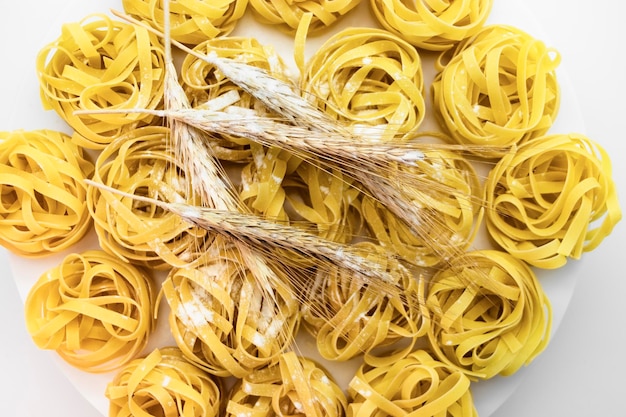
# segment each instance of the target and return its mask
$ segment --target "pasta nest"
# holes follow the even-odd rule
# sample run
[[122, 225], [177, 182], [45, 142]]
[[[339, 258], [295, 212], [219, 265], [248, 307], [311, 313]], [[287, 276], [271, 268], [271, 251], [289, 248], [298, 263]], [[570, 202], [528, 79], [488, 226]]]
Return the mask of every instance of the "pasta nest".
[[437, 273], [433, 278], [427, 291], [426, 306], [432, 316], [428, 335], [432, 349], [438, 359], [461, 369], [472, 378], [489, 379], [496, 375], [511, 375], [524, 365], [530, 363], [546, 346], [549, 340], [552, 319], [550, 303], [534, 273], [525, 263], [504, 252], [493, 250], [481, 250], [466, 253], [453, 261], [449, 267]]
[[[267, 113], [266, 107], [256, 99], [228, 78], [212, 64], [189, 54], [183, 60], [180, 73], [180, 82], [193, 108], [216, 110], [227, 110], [232, 107], [253, 110], [261, 115]], [[193, 48], [197, 52], [203, 55], [214, 55], [222, 59], [228, 59], [247, 64], [267, 71], [270, 75], [283, 81], [288, 81], [288, 71], [282, 59], [272, 46], [260, 44], [255, 38], [241, 37], [225, 37], [205, 41]], [[222, 160], [240, 162], [247, 162], [251, 157], [249, 147], [250, 141], [234, 135], [222, 135], [212, 134], [212, 147], [216, 157]]]
[[376, 19], [383, 27], [419, 48], [435, 51], [442, 51], [451, 48], [461, 41], [472, 36], [482, 29], [491, 12], [493, 0], [476, 0], [464, 1], [446, 0], [442, 1], [432, 0], [416, 0], [412, 1], [400, 0], [370, 0], [370, 6]]
[[253, 415], [257, 417], [290, 416], [311, 416], [340, 417], [344, 416], [347, 405], [345, 394], [326, 370], [313, 360], [298, 356], [293, 351], [282, 354], [277, 364], [267, 368], [256, 370], [236, 383], [229, 394], [225, 416], [230, 417]]
[[155, 304], [155, 291], [152, 279], [143, 269], [129, 264], [100, 250], [91, 250], [80, 253], [74, 253], [65, 257], [60, 264], [50, 269], [41, 276], [28, 293], [25, 303], [25, 314], [27, 329], [38, 348], [53, 350], [69, 364], [83, 371], [95, 373], [112, 371], [126, 364], [142, 351], [155, 327], [153, 315]]
[[459, 253], [470, 245], [475, 237], [482, 219], [482, 205], [483, 192], [477, 173], [469, 160], [460, 154], [449, 150], [440, 149], [424, 151], [422, 158], [416, 162], [414, 167], [402, 166], [389, 166], [388, 182], [403, 184], [402, 192], [405, 199], [418, 208], [420, 233], [417, 233], [389, 208], [372, 196], [364, 194], [361, 203], [361, 213], [371, 233], [382, 245], [391, 249], [411, 264], [430, 267], [440, 265], [449, 253]]
[[307, 30], [309, 34], [317, 33], [332, 26], [361, 2], [361, 0], [250, 0], [250, 5], [256, 19], [261, 23], [277, 27], [284, 32], [291, 34], [295, 34], [306, 15], [310, 15], [310, 22], [308, 22]]
[[91, 219], [87, 210], [86, 197], [87, 191], [83, 180], [91, 176], [94, 169], [93, 163], [89, 161], [81, 148], [72, 143], [69, 136], [63, 133], [49, 130], [22, 131], [0, 132], [0, 243], [14, 253], [26, 257], [42, 257], [67, 249], [82, 239], [91, 226]]
[[[172, 39], [182, 43], [196, 45], [206, 40], [230, 34], [234, 29], [237, 23], [243, 16], [246, 11], [248, 0], [176, 0], [170, 2], [170, 35]], [[164, 19], [163, 0], [122, 0], [123, 9], [126, 13], [139, 19], [148, 21], [152, 26], [164, 32]]]
[[334, 35], [321, 46], [308, 61], [302, 73], [300, 84], [303, 95], [328, 115], [352, 127], [357, 135], [361, 134], [366, 140], [391, 140], [397, 138], [407, 138], [417, 131], [425, 116], [425, 100], [423, 90], [423, 74], [420, 56], [414, 47], [395, 35], [381, 29], [357, 27], [345, 29]]
[[[344, 361], [369, 352], [378, 347], [388, 346], [400, 341], [409, 342], [409, 349], [419, 337], [425, 335], [427, 328], [427, 315], [423, 316], [419, 306], [417, 281], [410, 272], [395, 260], [390, 260], [386, 268], [398, 281], [393, 283], [368, 282], [354, 277], [352, 273], [336, 268], [329, 270], [318, 271], [306, 294], [306, 303], [302, 306], [304, 327], [316, 338], [318, 352], [324, 359]], [[366, 258], [378, 261], [385, 254], [382, 247], [367, 242], [355, 243], [355, 250]]]
[[282, 281], [274, 283], [272, 289], [263, 287], [246, 267], [237, 248], [224, 241], [213, 245], [213, 251], [205, 264], [194, 268], [173, 269], [163, 284], [163, 294], [170, 307], [170, 327], [178, 346], [192, 362], [214, 375], [244, 377], [254, 370], [276, 363], [280, 356], [293, 340], [299, 321], [296, 298], [287, 278], [276, 268], [276, 274]]
[[[89, 187], [87, 200], [89, 211], [93, 218], [96, 233], [101, 247], [106, 251], [128, 261], [158, 270], [168, 270], [172, 267], [181, 267], [200, 262], [212, 240], [213, 235], [201, 228], [193, 226], [172, 212], [94, 187]], [[199, 197], [194, 196], [184, 170], [179, 164], [169, 143], [169, 128], [147, 126], [123, 135], [102, 150], [96, 162], [94, 181], [137, 196], [154, 198], [167, 202], [185, 202], [199, 205]]]
[[505, 155], [490, 173], [486, 185], [486, 223], [489, 234], [506, 251], [534, 266], [551, 269], [563, 266], [569, 257], [577, 259], [585, 252], [593, 250], [609, 235], [622, 216], [612, 176], [609, 156], [599, 145], [581, 134], [553, 134], [534, 139], [519, 147], [517, 152]]
[[141, 113], [97, 114], [74, 114], [79, 111], [138, 109], [155, 109], [161, 104], [163, 95], [164, 67], [163, 59], [164, 51], [159, 39], [145, 28], [112, 20], [105, 15], [96, 14], [88, 16], [79, 22], [63, 24], [62, 33], [57, 39], [40, 50], [37, 59], [37, 71], [40, 85], [41, 97], [44, 107], [52, 109], [76, 131], [73, 138], [80, 146], [91, 149], [101, 149], [121, 134], [143, 125], [151, 124], [155, 120], [154, 116]]
[[490, 158], [499, 158], [510, 150], [513, 146], [546, 133], [556, 119], [560, 102], [560, 91], [555, 70], [560, 62], [560, 57], [556, 51], [547, 47], [543, 42], [516, 28], [502, 25], [493, 25], [486, 27], [473, 37], [466, 40], [453, 50], [443, 53], [438, 64], [441, 69], [432, 85], [433, 105], [436, 110], [435, 114], [443, 128], [447, 130], [453, 139], [460, 144], [483, 146], [473, 151], [479, 155]]
[[347, 415], [351, 417], [372, 417], [395, 416], [427, 417], [434, 416], [467, 417], [478, 417], [470, 388], [470, 380], [461, 370], [435, 359], [426, 350], [416, 350], [395, 361], [389, 361], [386, 357], [371, 363], [364, 362], [348, 385], [349, 403]]
[[211, 376], [187, 360], [179, 349], [172, 347], [164, 347], [153, 351], [143, 358], [136, 359], [124, 367], [107, 386], [105, 394], [109, 401], [109, 417], [146, 417], [153, 416], [176, 417], [180, 416], [193, 417], [219, 417], [222, 400], [223, 382], [219, 379]]

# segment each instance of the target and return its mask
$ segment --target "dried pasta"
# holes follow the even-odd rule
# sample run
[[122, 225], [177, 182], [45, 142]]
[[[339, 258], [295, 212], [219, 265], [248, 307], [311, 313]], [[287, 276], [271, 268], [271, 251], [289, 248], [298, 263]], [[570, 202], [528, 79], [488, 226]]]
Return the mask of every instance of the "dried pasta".
[[485, 149], [477, 153], [490, 158], [499, 158], [512, 146], [542, 135], [551, 127], [558, 113], [560, 101], [560, 92], [555, 71], [560, 61], [559, 54], [539, 40], [517, 28], [503, 25], [485, 26], [477, 35], [463, 42], [453, 51], [444, 53], [440, 59], [441, 70], [432, 85], [433, 103], [435, 114], [443, 128], [447, 130], [453, 139], [460, 144], [484, 145]]
[[83, 371], [95, 373], [113, 371], [134, 359], [146, 345], [155, 327], [154, 313], [156, 292], [152, 279], [145, 270], [127, 263], [100, 250], [91, 250], [67, 255], [60, 264], [44, 273], [30, 290], [25, 302], [25, 316], [27, 329], [34, 342], [39, 348], [53, 350], [69, 364]]
[[[410, 349], [419, 337], [425, 335], [428, 324], [427, 317], [423, 316], [418, 301], [418, 286], [416, 278], [398, 262], [390, 260], [387, 268], [394, 271], [393, 275], [399, 278], [398, 284], [402, 289], [401, 295], [396, 294], [389, 296], [376, 285], [370, 285], [341, 270], [318, 271], [305, 298], [309, 300], [303, 304], [303, 325], [316, 339], [318, 352], [325, 359], [343, 361], [368, 353], [375, 349], [401, 341]], [[383, 248], [367, 242], [356, 243], [361, 254], [367, 258], [369, 253], [382, 252]]]
[[481, 30], [490, 14], [494, 0], [445, 1], [427, 0], [404, 1], [400, 0], [370, 0], [370, 7], [379, 24], [419, 48], [435, 51], [442, 51], [451, 48], [461, 41], [472, 36]]
[[163, 92], [163, 47], [157, 37], [141, 27], [112, 20], [105, 15], [89, 15], [79, 22], [65, 24], [59, 37], [39, 51], [36, 63], [42, 103], [46, 109], [52, 109], [76, 131], [72, 139], [81, 146], [91, 149], [101, 149], [122, 133], [154, 122], [154, 116], [140, 113], [114, 114], [74, 114], [80, 110], [92, 111], [103, 109], [155, 109], [161, 104]]
[[[206, 40], [228, 35], [233, 31], [237, 23], [244, 15], [248, 2], [247, 0], [177, 0], [170, 1], [169, 12], [171, 39], [187, 44], [196, 45]], [[122, 0], [122, 4], [126, 13], [141, 20], [147, 20], [156, 28], [162, 31], [164, 27], [164, 19], [163, 0]]]
[[193, 268], [173, 269], [163, 284], [163, 294], [170, 308], [169, 322], [174, 339], [187, 358], [203, 369], [214, 375], [244, 377], [254, 370], [277, 363], [280, 356], [291, 343], [299, 323], [298, 306], [285, 276], [283, 285], [276, 285], [272, 294], [265, 294], [250, 270], [246, 268], [240, 255], [233, 246], [224, 241], [212, 246], [213, 251], [204, 265]]
[[105, 394], [109, 401], [109, 417], [150, 417], [154, 416], [169, 417], [219, 417], [223, 398], [224, 384], [220, 379], [211, 376], [188, 361], [179, 349], [172, 347], [164, 347], [151, 351], [146, 357], [135, 359], [124, 367], [107, 386]]
[[42, 257], [67, 249], [82, 239], [92, 225], [86, 203], [86, 188], [82, 181], [92, 175], [94, 166], [82, 149], [71, 142], [69, 136], [62, 132], [45, 130], [0, 132], [0, 244], [14, 253], [26, 257]]
[[[93, 219], [100, 246], [106, 251], [128, 261], [158, 270], [167, 270], [194, 264], [201, 260], [212, 240], [212, 236], [204, 230], [191, 225], [172, 213], [148, 204], [137, 203], [131, 199], [90, 187], [88, 191], [87, 204]], [[123, 192], [175, 202], [188, 201], [198, 205], [197, 197], [194, 199], [184, 171], [178, 164], [173, 151], [169, 146], [169, 128], [146, 126], [121, 136], [102, 150], [96, 162], [94, 180]]]
[[249, 0], [251, 8], [255, 17], [259, 22], [277, 27], [281, 30], [290, 34], [295, 34], [302, 20], [308, 15], [310, 15], [310, 23], [307, 28], [309, 34], [317, 33], [332, 26], [339, 20], [357, 6], [362, 0], [300, 0], [296, 1], [290, 0]]
[[423, 121], [425, 113], [425, 101], [423, 91], [423, 75], [420, 56], [414, 47], [395, 35], [383, 30], [372, 28], [357, 27], [345, 29], [334, 35], [321, 46], [308, 61], [303, 69], [300, 84], [303, 96], [311, 100], [320, 109], [332, 117], [353, 127], [356, 133], [362, 132], [366, 139], [381, 139], [388, 140], [407, 137], [414, 133]]
[[363, 364], [349, 383], [349, 401], [347, 417], [381, 417], [385, 416], [402, 417], [406, 416], [415, 417], [447, 416], [452, 417], [478, 417], [474, 404], [469, 379], [460, 369], [435, 359], [426, 350], [417, 350], [394, 362], [383, 359]]
[[490, 172], [486, 185], [486, 202], [487, 208], [486, 223], [489, 234], [504, 250], [534, 266], [550, 269], [561, 267], [570, 258], [578, 259], [585, 252], [595, 249], [620, 220], [622, 216], [611, 173], [611, 161], [603, 148], [582, 134], [548, 134], [527, 142], [514, 153], [507, 154]]
[[550, 303], [534, 273], [526, 264], [507, 253], [495, 250], [481, 250], [468, 252], [452, 261], [451, 265], [434, 276], [427, 291], [426, 305], [431, 315], [431, 324], [428, 335], [432, 349], [438, 359], [461, 369], [471, 378], [488, 379], [498, 375], [511, 375], [524, 365], [529, 363], [544, 350], [549, 340], [552, 319]]
[[[469, 161], [461, 155], [445, 150], [435, 150], [425, 152], [422, 159], [416, 162], [416, 167], [396, 168], [402, 171], [408, 171], [413, 174], [414, 189], [406, 187], [402, 190], [424, 213], [421, 226], [431, 242], [424, 242], [423, 238], [416, 235], [409, 226], [373, 196], [363, 195], [361, 206], [363, 219], [374, 237], [385, 246], [390, 248], [412, 264], [429, 267], [439, 265], [443, 260], [440, 253], [434, 251], [432, 242], [436, 242], [438, 247], [453, 253], [461, 248], [468, 248], [475, 237], [482, 219], [482, 211], [479, 204], [482, 200], [482, 189], [476, 172]], [[394, 173], [393, 167], [390, 167], [390, 180], [404, 174], [401, 172]], [[440, 187], [432, 186], [439, 183]]]
[[229, 394], [225, 415], [229, 417], [251, 416], [256, 417], [297, 416], [344, 417], [347, 401], [344, 393], [329, 373], [313, 360], [299, 356], [292, 352], [282, 354], [277, 365], [255, 371], [236, 383]]

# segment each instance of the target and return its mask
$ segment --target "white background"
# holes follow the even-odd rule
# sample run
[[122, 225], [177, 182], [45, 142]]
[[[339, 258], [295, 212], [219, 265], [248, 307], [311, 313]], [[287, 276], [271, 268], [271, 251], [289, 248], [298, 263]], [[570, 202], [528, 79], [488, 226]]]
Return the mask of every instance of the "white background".
[[[626, 280], [622, 271], [626, 237], [623, 221], [597, 250], [584, 256], [585, 274], [579, 278], [567, 312], [547, 350], [526, 369], [520, 386], [493, 417], [626, 415], [624, 403], [626, 364], [623, 354], [626, 343]], [[585, 126], [585, 134], [599, 142], [610, 152], [614, 165], [614, 175], [622, 201], [626, 193], [625, 160], [626, 155], [625, 120], [626, 78], [624, 74], [626, 31], [623, 24], [623, 5], [617, 0], [524, 0], [536, 19], [546, 40], [561, 52], [563, 59], [559, 72], [566, 74], [575, 89]], [[19, 417], [33, 416], [66, 417], [100, 417], [99, 413], [83, 399], [53, 362], [51, 353], [37, 350], [24, 329], [22, 305], [3, 251], [0, 255], [0, 316], [4, 322], [0, 348], [2, 384], [0, 395], [4, 415]], [[47, 33], [57, 33], [55, 17], [62, 12], [64, 5], [62, 1], [26, 0], [7, 2], [3, 0], [0, 11], [0, 130], [18, 129], [17, 121], [6, 116], [23, 92], [20, 87], [26, 79], [35, 81], [32, 61], [34, 54], [51, 37]], [[503, 4], [509, 0], [494, 0]]]

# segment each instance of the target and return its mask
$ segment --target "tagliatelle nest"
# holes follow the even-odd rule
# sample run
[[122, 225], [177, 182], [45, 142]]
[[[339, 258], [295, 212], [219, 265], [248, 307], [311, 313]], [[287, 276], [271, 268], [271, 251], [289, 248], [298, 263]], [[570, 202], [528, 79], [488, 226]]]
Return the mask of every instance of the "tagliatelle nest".
[[[95, 229], [101, 248], [131, 262], [161, 270], [192, 265], [203, 257], [212, 239], [209, 233], [186, 222], [177, 215], [149, 204], [140, 204], [129, 198], [125, 198], [90, 187], [88, 194], [87, 204], [94, 220]], [[169, 129], [162, 127], [144, 127], [122, 136], [102, 150], [96, 162], [95, 181], [134, 195], [158, 198], [165, 201], [199, 203], [192, 198], [185, 171], [179, 166], [168, 143]]]
[[423, 75], [420, 56], [414, 47], [398, 37], [384, 30], [360, 27], [344, 29], [326, 41], [306, 63], [300, 82], [303, 97], [307, 98], [321, 110], [337, 120], [352, 127], [355, 133], [363, 132], [365, 138], [389, 140], [408, 136], [417, 130], [425, 117], [425, 100], [423, 90]]
[[105, 394], [109, 401], [109, 417], [146, 417], [153, 416], [176, 417], [180, 416], [193, 417], [219, 417], [223, 397], [224, 383], [219, 379], [211, 376], [188, 361], [179, 349], [172, 347], [164, 347], [153, 351], [145, 357], [136, 359], [124, 367], [107, 386]]
[[431, 315], [431, 326], [428, 333], [431, 347], [439, 360], [461, 369], [471, 378], [488, 379], [500, 374], [509, 376], [531, 361], [544, 350], [549, 341], [552, 318], [550, 303], [534, 273], [525, 263], [504, 252], [493, 250], [471, 251], [453, 260], [449, 267], [438, 272], [431, 281], [426, 295], [426, 306]]
[[206, 263], [198, 267], [172, 270], [163, 284], [163, 294], [170, 308], [170, 326], [177, 344], [188, 358], [197, 365], [214, 375], [244, 377], [254, 370], [277, 363], [279, 357], [292, 342], [299, 323], [298, 306], [286, 276], [282, 285], [276, 285], [270, 293], [266, 293], [267, 288], [261, 288], [250, 270], [246, 268], [236, 248], [223, 240], [223, 244], [215, 244]]
[[0, 243], [15, 253], [27, 257], [42, 257], [67, 249], [82, 239], [92, 224], [86, 202], [87, 190], [83, 180], [92, 175], [94, 167], [81, 148], [72, 143], [69, 136], [64, 133], [48, 130], [0, 132]]
[[133, 113], [123, 114], [74, 114], [78, 110], [156, 108], [162, 103], [164, 74], [163, 47], [156, 35], [150, 33], [144, 28], [123, 22], [115, 21], [104, 15], [91, 15], [78, 22], [65, 24], [61, 34], [55, 41], [41, 49], [37, 58], [37, 68], [42, 102], [45, 108], [52, 109], [76, 131], [72, 139], [81, 146], [91, 149], [101, 149], [119, 135], [141, 126], [151, 124], [155, 118], [151, 115]]
[[87, 372], [106, 372], [117, 369], [131, 360], [145, 347], [155, 327], [154, 313], [156, 292], [152, 279], [145, 270], [138, 268], [100, 250], [67, 255], [60, 264], [44, 273], [30, 290], [25, 303], [25, 314], [28, 331], [36, 345], [41, 348], [53, 350], [70, 365]]
[[267, 368], [256, 370], [236, 383], [230, 392], [226, 407], [226, 416], [231, 417], [251, 416], [260, 417], [287, 416], [343, 417], [348, 404], [345, 395], [329, 373], [313, 360], [299, 356], [292, 352], [282, 354], [277, 364]]
[[[201, 43], [206, 40], [230, 34], [244, 14], [248, 4], [248, 0], [175, 0], [170, 2], [170, 18], [171, 38], [180, 42], [195, 45]], [[156, 28], [163, 31], [164, 25], [164, 19], [163, 0], [122, 0], [122, 4], [126, 13], [137, 18], [148, 21]]]
[[517, 152], [505, 155], [490, 172], [486, 185], [487, 229], [492, 238], [506, 251], [534, 266], [552, 269], [564, 265], [569, 257], [579, 259], [583, 252], [593, 250], [612, 230], [622, 217], [611, 173], [611, 165], [608, 155], [600, 146], [581, 134], [555, 134], [534, 139], [519, 147]]

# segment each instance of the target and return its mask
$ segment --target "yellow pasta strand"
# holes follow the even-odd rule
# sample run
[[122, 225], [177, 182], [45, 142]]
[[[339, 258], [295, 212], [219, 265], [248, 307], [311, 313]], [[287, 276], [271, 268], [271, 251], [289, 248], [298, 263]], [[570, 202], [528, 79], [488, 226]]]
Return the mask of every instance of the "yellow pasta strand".
[[433, 417], [478, 417], [470, 388], [470, 379], [457, 368], [436, 360], [425, 350], [417, 350], [396, 361], [374, 361], [361, 366], [349, 384], [349, 403], [347, 417]]
[[534, 266], [550, 269], [561, 267], [570, 258], [578, 259], [585, 252], [595, 249], [610, 233], [622, 217], [613, 179], [610, 158], [601, 146], [583, 135], [574, 133], [547, 135], [527, 142], [514, 153], [508, 154], [491, 170], [486, 184], [487, 230], [496, 242], [506, 251]]
[[130, 24], [114, 21], [107, 16], [98, 14], [89, 16], [79, 22], [64, 24], [60, 37], [40, 50], [36, 63], [43, 106], [47, 109], [52, 109], [76, 131], [73, 139], [81, 146], [92, 149], [101, 149], [122, 133], [153, 122], [154, 116], [136, 113], [120, 114], [73, 114], [80, 110], [156, 108], [161, 104], [163, 93], [163, 47], [157, 37], [143, 28]]
[[254, 370], [277, 363], [280, 356], [291, 343], [299, 323], [298, 306], [287, 278], [283, 276], [285, 285], [276, 286], [271, 294], [265, 294], [251, 272], [247, 270], [235, 249], [225, 241], [213, 245], [214, 252], [210, 254], [206, 263], [195, 268], [173, 269], [163, 284], [163, 294], [170, 307], [170, 327], [178, 346], [192, 362], [214, 375], [244, 377]]
[[27, 329], [38, 348], [54, 350], [69, 364], [83, 371], [96, 373], [114, 370], [132, 360], [145, 346], [155, 326], [153, 315], [155, 304], [155, 291], [151, 277], [144, 271], [98, 249], [77, 254], [70, 254], [57, 266], [44, 273], [30, 290], [25, 303], [25, 314]]
[[231, 417], [249, 416], [256, 417], [291, 416], [324, 417], [344, 417], [347, 404], [345, 395], [329, 373], [313, 360], [298, 356], [293, 351], [282, 354], [277, 365], [255, 371], [236, 383], [230, 392], [226, 408], [226, 416]]
[[385, 28], [419, 48], [435, 51], [443, 51], [455, 46], [458, 42], [472, 36], [481, 30], [490, 14], [494, 0], [467, 0], [463, 1], [445, 0], [417, 0], [413, 1], [397, 0], [370, 0], [371, 9], [378, 22]]
[[305, 15], [310, 15], [310, 23], [307, 28], [309, 34], [314, 34], [332, 26], [344, 16], [357, 6], [362, 0], [249, 0], [251, 9], [254, 13], [255, 18], [261, 23], [274, 26], [287, 33], [294, 34], [297, 30], [301, 22]]
[[151, 417], [155, 416], [168, 417], [215, 417], [220, 416], [224, 385], [222, 381], [209, 375], [188, 361], [179, 349], [172, 347], [165, 347], [154, 350], [144, 358], [135, 359], [124, 367], [107, 386], [105, 395], [109, 400], [109, 417]]
[[[403, 342], [409, 350], [420, 336], [426, 335], [427, 327], [427, 315], [422, 315], [418, 300], [418, 284], [414, 276], [399, 263], [390, 261], [386, 268], [394, 271], [393, 276], [400, 277], [398, 283], [403, 289], [401, 295], [388, 296], [377, 287], [356, 279], [347, 272], [338, 270], [318, 271], [305, 298], [309, 300], [303, 305], [303, 325], [316, 339], [318, 352], [326, 359], [342, 361], [351, 359], [362, 354], [366, 354], [379, 347], [392, 345], [396, 342]], [[372, 244], [364, 242], [356, 244], [360, 253], [367, 258], [368, 254], [382, 249]]]
[[380, 29], [359, 27], [345, 29], [333, 36], [320, 47], [307, 63], [300, 81], [303, 96], [309, 98], [317, 107], [336, 119], [352, 126], [357, 133], [361, 131], [367, 139], [380, 138], [384, 140], [407, 137], [416, 132], [423, 120], [425, 113], [425, 101], [423, 91], [423, 76], [420, 56], [414, 47], [395, 35]]
[[60, 132], [48, 130], [18, 131], [0, 133], [0, 244], [15, 254], [26, 257], [42, 257], [67, 249], [82, 239], [92, 224], [86, 204], [86, 187], [82, 181], [92, 175], [94, 167], [81, 148], [72, 143], [69, 136]]
[[[176, 0], [170, 1], [169, 14], [171, 39], [187, 44], [196, 45], [206, 40], [228, 35], [233, 31], [237, 23], [244, 15], [248, 2], [247, 0]], [[164, 25], [164, 19], [163, 0], [122, 0], [124, 11], [128, 14], [139, 19], [148, 21], [156, 28], [163, 31]]]
[[[200, 228], [194, 227], [173, 213], [108, 192], [103, 192], [95, 187], [89, 187], [87, 203], [93, 219], [100, 246], [106, 251], [130, 262], [158, 270], [168, 270], [174, 267], [181, 267], [200, 262], [212, 240], [212, 235]], [[140, 128], [122, 136], [103, 149], [96, 162], [95, 181], [133, 195], [150, 197], [173, 202], [189, 201], [195, 204], [200, 204], [193, 196], [184, 171], [178, 164], [173, 151], [169, 146], [169, 129], [162, 127], [148, 127]]]
[[499, 25], [486, 26], [479, 34], [462, 43], [452, 52], [443, 54], [439, 64], [442, 68], [432, 85], [433, 104], [440, 123], [457, 143], [480, 145], [493, 148], [478, 152], [482, 156], [493, 158], [501, 157], [507, 148], [544, 134], [552, 125], [558, 113], [560, 101], [560, 92], [555, 70], [561, 59], [555, 50], [547, 48], [543, 42], [514, 27]]
[[467, 253], [454, 260], [448, 268], [440, 271], [433, 277], [425, 300], [432, 320], [428, 335], [433, 350], [439, 360], [460, 368], [471, 378], [488, 379], [496, 375], [510, 375], [531, 361], [544, 350], [549, 340], [552, 319], [550, 303], [534, 273], [526, 264], [504, 252], [493, 250], [481, 250]]

